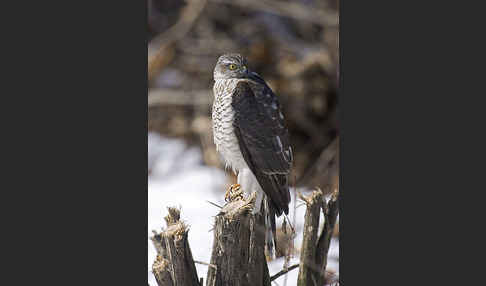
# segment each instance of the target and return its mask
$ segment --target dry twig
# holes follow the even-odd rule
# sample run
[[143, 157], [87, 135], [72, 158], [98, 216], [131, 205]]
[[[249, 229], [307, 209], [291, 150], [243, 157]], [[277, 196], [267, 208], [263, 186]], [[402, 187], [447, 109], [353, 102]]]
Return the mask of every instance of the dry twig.
[[[183, 38], [191, 29], [196, 20], [203, 10], [206, 4], [207, 0], [188, 0], [188, 5], [182, 10], [180, 19], [175, 25], [156, 37], [149, 43], [148, 52], [148, 77], [149, 81], [153, 78], [156, 73], [167, 64], [174, 55], [171, 49], [173, 43]], [[168, 50], [170, 55], [166, 55]]]
[[157, 89], [150, 89], [148, 93], [148, 107], [163, 106], [178, 105], [197, 106], [195, 105], [205, 106], [209, 106], [212, 101], [212, 92], [209, 90], [201, 90], [185, 91], [169, 89], [163, 89], [159, 88]]
[[272, 281], [287, 273], [292, 270], [299, 267], [299, 263], [295, 264], [287, 268], [282, 270], [274, 275], [270, 278], [270, 281]]
[[338, 26], [338, 14], [321, 10], [315, 9], [315, 7], [307, 7], [301, 4], [294, 2], [280, 2], [269, 0], [209, 0], [213, 2], [236, 5], [248, 8], [255, 9], [278, 15], [287, 17], [302, 21], [308, 21], [316, 24], [333, 27]]

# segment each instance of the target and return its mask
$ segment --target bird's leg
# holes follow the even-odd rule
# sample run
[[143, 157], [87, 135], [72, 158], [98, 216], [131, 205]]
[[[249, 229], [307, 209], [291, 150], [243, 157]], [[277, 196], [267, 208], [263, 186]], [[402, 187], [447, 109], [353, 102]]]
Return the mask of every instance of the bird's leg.
[[257, 190], [257, 195], [254, 208], [252, 212], [252, 214], [256, 214], [260, 212], [263, 199], [263, 191]]
[[228, 189], [225, 194], [225, 201], [228, 202], [232, 201], [237, 198], [243, 198], [242, 193], [243, 195], [243, 191], [241, 189], [241, 185], [237, 183], [238, 184], [232, 184]]

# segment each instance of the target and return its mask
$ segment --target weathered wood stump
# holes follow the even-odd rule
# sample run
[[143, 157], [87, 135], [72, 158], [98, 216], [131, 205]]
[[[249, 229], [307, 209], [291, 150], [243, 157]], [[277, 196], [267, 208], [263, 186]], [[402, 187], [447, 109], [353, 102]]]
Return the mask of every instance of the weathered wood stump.
[[205, 286], [270, 286], [270, 278], [264, 252], [265, 236], [264, 217], [260, 214], [251, 214], [255, 201], [255, 193], [253, 195], [245, 199], [240, 196], [232, 200], [223, 207], [215, 219], [213, 248], [212, 251], [211, 264], [217, 266], [208, 268], [207, 282]]
[[[327, 256], [338, 213], [338, 190], [334, 191], [327, 205], [322, 192], [318, 189], [308, 196], [299, 196], [307, 205], [305, 217], [303, 241], [301, 251], [300, 264], [286, 268], [270, 278], [265, 255], [265, 233], [264, 218], [261, 213], [251, 214], [255, 203], [256, 193], [245, 199], [240, 193], [230, 197], [230, 202], [225, 205], [215, 218], [214, 237], [211, 260], [210, 264], [197, 262], [209, 265], [206, 286], [270, 286], [270, 282], [293, 269], [299, 266], [298, 286], [321, 286], [326, 284], [326, 276]], [[158, 286], [203, 286], [203, 281], [199, 281], [191, 251], [188, 242], [188, 228], [180, 219], [180, 211], [175, 208], [168, 208], [169, 214], [165, 217], [167, 228], [151, 237], [158, 254], [152, 268]], [[318, 236], [320, 213], [321, 209], [324, 215], [324, 226]]]
[[167, 224], [167, 228], [158, 234], [156, 233], [151, 239], [156, 249], [158, 255], [152, 267], [152, 270], [159, 286], [201, 286], [197, 274], [193, 258], [188, 242], [188, 228], [180, 219], [180, 211], [175, 208], [168, 208], [169, 213], [165, 218]]
[[[304, 228], [298, 279], [298, 286], [318, 286], [325, 285], [325, 270], [327, 266], [327, 256], [333, 231], [336, 221], [338, 213], [338, 193], [337, 188], [333, 193], [327, 205], [320, 188], [307, 197], [299, 196], [306, 204], [307, 208], [305, 216]], [[324, 217], [324, 226], [321, 233], [318, 238], [319, 221], [320, 217], [320, 210], [322, 210]]]

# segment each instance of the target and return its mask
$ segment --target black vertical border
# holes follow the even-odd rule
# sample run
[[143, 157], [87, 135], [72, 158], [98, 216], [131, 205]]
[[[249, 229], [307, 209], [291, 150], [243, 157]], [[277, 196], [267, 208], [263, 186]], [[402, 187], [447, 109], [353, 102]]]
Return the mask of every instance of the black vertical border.
[[8, 168], [2, 179], [3, 183], [9, 182], [10, 187], [3, 187], [2, 208], [5, 213], [1, 216], [10, 223], [2, 225], [2, 238], [11, 241], [2, 243], [6, 248], [2, 255], [8, 265], [2, 276], [9, 279], [1, 285], [147, 285], [147, 5], [147, 0], [134, 1], [119, 1], [43, 2], [25, 3], [2, 10], [13, 17], [3, 42], [12, 49], [4, 53], [12, 62], [12, 69], [4, 78], [5, 86], [3, 107], [11, 112], [2, 122], [10, 126], [8, 134], [3, 127], [2, 142], [11, 142], [2, 161]]
[[484, 104], [478, 102], [484, 93], [484, 80], [480, 79], [484, 72], [484, 43], [480, 43], [484, 19], [480, 7], [471, 7], [472, 2], [462, 3], [431, 1], [358, 1], [340, 0], [340, 124], [341, 128], [340, 163], [340, 276], [342, 285], [468, 285], [481, 284], [483, 280], [481, 266], [484, 251], [483, 216], [478, 214], [483, 208], [484, 200], [476, 197], [483, 187], [484, 139], [480, 138], [484, 133]]

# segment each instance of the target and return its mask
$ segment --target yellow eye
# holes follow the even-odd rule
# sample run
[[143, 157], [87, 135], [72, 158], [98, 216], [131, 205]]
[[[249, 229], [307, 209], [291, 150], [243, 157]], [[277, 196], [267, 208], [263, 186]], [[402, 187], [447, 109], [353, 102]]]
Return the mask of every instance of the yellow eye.
[[234, 64], [230, 64], [229, 67], [230, 70], [235, 70], [236, 69], [236, 65]]

